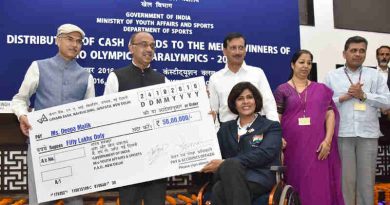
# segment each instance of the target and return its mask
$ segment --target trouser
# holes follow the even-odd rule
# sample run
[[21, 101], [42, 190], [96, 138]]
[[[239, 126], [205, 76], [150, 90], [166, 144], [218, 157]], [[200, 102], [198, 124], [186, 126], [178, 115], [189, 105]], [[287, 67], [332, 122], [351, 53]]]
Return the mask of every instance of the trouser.
[[227, 159], [220, 166], [215, 174], [215, 182], [212, 189], [212, 205], [252, 205], [252, 199], [256, 198], [263, 194], [267, 193], [269, 190], [257, 183], [247, 181], [245, 175], [246, 171], [244, 167], [237, 160]]
[[374, 138], [350, 137], [339, 137], [338, 140], [339, 151], [342, 164], [342, 189], [345, 202], [346, 205], [372, 205], [374, 200], [374, 191], [375, 179], [376, 163], [377, 153], [378, 139]]
[[[36, 187], [35, 188], [35, 183], [34, 172], [32, 162], [31, 149], [29, 144], [28, 146], [27, 158], [28, 174], [28, 183], [29, 201], [29, 205], [38, 205]], [[65, 204], [68, 205], [83, 205], [83, 200], [81, 196], [75, 196], [77, 197], [72, 197], [64, 199]], [[47, 202], [43, 203], [39, 203], [39, 205], [45, 205], [54, 204], [54, 202]]]
[[167, 180], [165, 179], [161, 179], [143, 183], [121, 187], [119, 188], [120, 204], [123, 205], [141, 205], [143, 199], [144, 205], [165, 205], [165, 196], [166, 192]]

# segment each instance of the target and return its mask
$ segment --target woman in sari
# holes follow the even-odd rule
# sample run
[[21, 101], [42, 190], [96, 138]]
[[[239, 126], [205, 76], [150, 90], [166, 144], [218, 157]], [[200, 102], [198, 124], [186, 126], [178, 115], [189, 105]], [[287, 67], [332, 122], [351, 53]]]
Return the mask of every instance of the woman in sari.
[[287, 167], [286, 176], [286, 182], [294, 187], [299, 194], [302, 205], [344, 205], [341, 189], [341, 167], [337, 144], [337, 139], [339, 119], [339, 115], [335, 105], [332, 99], [333, 91], [323, 84], [310, 81], [308, 78], [312, 65], [313, 56], [308, 50], [301, 50], [294, 54], [291, 61], [292, 75], [289, 81], [281, 85], [276, 89], [274, 94], [281, 123], [283, 135], [286, 145], [284, 152], [284, 163]]

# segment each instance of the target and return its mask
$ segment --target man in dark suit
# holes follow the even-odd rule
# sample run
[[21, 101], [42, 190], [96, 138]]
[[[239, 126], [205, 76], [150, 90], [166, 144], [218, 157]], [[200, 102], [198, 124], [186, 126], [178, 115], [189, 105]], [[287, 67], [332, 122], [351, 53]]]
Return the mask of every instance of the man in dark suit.
[[[378, 63], [377, 69], [380, 74], [384, 77], [387, 83], [388, 88], [390, 89], [390, 74], [389, 69], [390, 71], [389, 64], [388, 66], [390, 59], [390, 48], [389, 46], [381, 45], [376, 51], [376, 56]], [[379, 119], [380, 125], [380, 129], [383, 135], [383, 136], [379, 138], [379, 144], [383, 145], [387, 145], [390, 144], [390, 111], [389, 109], [387, 110], [381, 110], [381, 116]]]

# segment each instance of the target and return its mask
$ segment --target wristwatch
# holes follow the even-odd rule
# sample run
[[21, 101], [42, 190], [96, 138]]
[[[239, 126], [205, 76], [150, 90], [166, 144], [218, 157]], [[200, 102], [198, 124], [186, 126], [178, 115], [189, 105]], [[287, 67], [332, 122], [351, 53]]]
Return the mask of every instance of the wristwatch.
[[363, 93], [363, 99], [362, 97], [361, 101], [364, 102], [367, 100], [367, 96], [366, 93]]

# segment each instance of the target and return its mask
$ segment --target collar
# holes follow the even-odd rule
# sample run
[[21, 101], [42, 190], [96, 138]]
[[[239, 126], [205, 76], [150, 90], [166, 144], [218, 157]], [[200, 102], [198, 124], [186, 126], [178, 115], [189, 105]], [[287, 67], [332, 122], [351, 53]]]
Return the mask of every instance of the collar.
[[[138, 68], [140, 67], [132, 60], [132, 64]], [[150, 63], [149, 65], [145, 68], [150, 68]]]
[[240, 129], [249, 128], [257, 118], [258, 116], [258, 115], [256, 112], [254, 118], [250, 123], [248, 123], [245, 125], [241, 127], [240, 123], [240, 119], [238, 116], [237, 120], [237, 124], [239, 130]]
[[[222, 71], [223, 71], [223, 74], [229, 74], [227, 73], [232, 74], [236, 74], [232, 72], [229, 68], [227, 63], [226, 62], [225, 66]], [[247, 66], [245, 61], [244, 61], [241, 66], [237, 73], [239, 73], [243, 71], [244, 71], [248, 70], [246, 68]]]
[[360, 72], [363, 68], [363, 66], [360, 66], [357, 70], [353, 71], [349, 68], [348, 69], [347, 65], [345, 65], [346, 70], [348, 73], [352, 73], [351, 74]]
[[58, 52], [53, 58], [55, 62], [59, 64], [61, 66], [67, 68], [70, 66], [75, 65], [77, 63], [75, 59], [74, 59], [70, 61], [65, 60]]
[[237, 121], [237, 132], [239, 136], [240, 136], [253, 132], [253, 128], [251, 129], [252, 124], [255, 122], [258, 116], [257, 112], [256, 114], [255, 112], [255, 116], [253, 120], [249, 123], [241, 127], [240, 123], [240, 119], [238, 116]]
[[384, 73], [388, 73], [389, 71], [389, 67], [388, 67], [384, 70], [383, 70], [378, 66], [377, 65], [377, 70], [380, 72]]
[[144, 69], [142, 69], [133, 62], [135, 61], [132, 61], [132, 64], [136, 71], [143, 72], [148, 72], [150, 69], [150, 64]]

